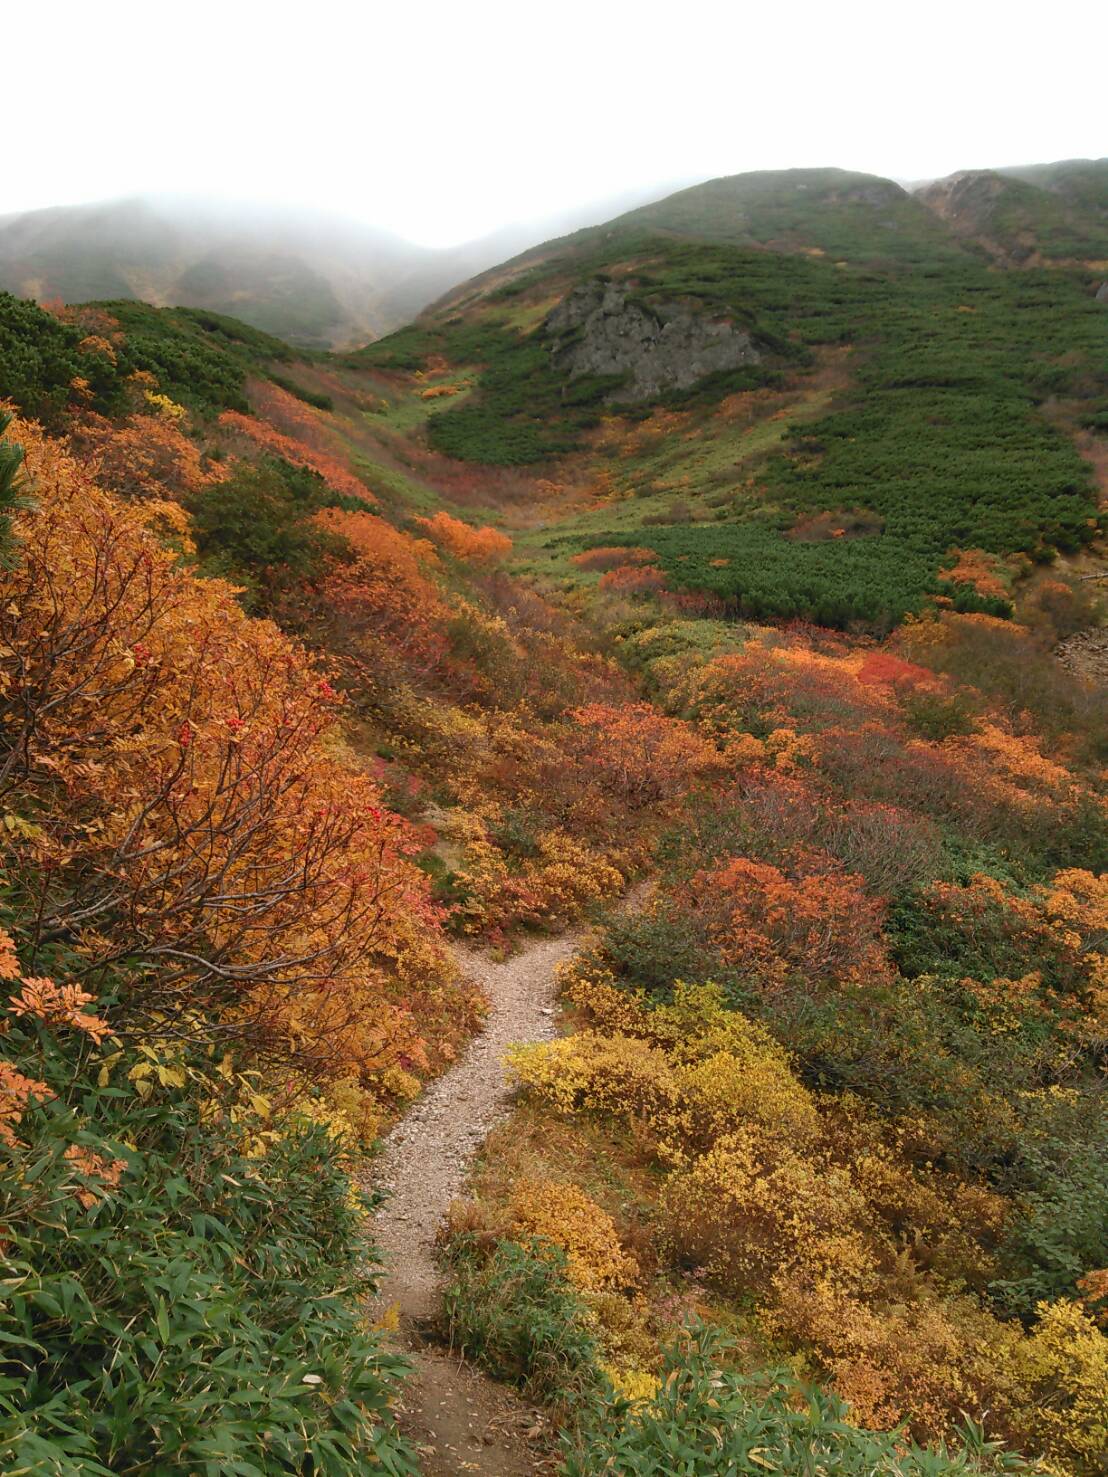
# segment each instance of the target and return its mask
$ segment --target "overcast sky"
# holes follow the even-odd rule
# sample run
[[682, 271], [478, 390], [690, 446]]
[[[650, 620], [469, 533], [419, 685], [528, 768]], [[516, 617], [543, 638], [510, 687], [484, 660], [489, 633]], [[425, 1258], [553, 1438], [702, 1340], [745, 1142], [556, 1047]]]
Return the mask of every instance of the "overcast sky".
[[38, 0], [0, 8], [6, 146], [0, 178], [0, 213], [142, 192], [185, 192], [314, 206], [371, 221], [424, 244], [445, 245], [637, 187], [763, 168], [832, 164], [908, 179], [938, 176], [955, 169], [1108, 154], [1103, 9], [1091, 0], [965, 0], [910, 4], [892, 0], [714, 0], [510, 0], [346, 0], [268, 0], [189, 0], [159, 5], [146, 0]]

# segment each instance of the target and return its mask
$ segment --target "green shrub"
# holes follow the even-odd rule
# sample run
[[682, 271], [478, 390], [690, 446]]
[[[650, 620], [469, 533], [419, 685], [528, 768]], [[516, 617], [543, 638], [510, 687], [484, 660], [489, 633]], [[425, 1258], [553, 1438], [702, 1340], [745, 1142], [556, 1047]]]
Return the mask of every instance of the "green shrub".
[[491, 1252], [468, 1235], [453, 1240], [448, 1253], [452, 1275], [444, 1297], [444, 1326], [452, 1347], [486, 1367], [495, 1377], [517, 1385], [535, 1399], [568, 1405], [596, 1386], [599, 1379], [597, 1344], [585, 1326], [584, 1309], [566, 1278], [564, 1251], [537, 1239], [525, 1246], [512, 1241], [498, 1241]]
[[1018, 1162], [1010, 1172], [1021, 1192], [1012, 1222], [1006, 1230], [1000, 1256], [1004, 1275], [991, 1284], [990, 1292], [1003, 1310], [1031, 1322], [1039, 1302], [1074, 1296], [1080, 1277], [1108, 1266], [1108, 1126], [1096, 1100], [1070, 1108], [1063, 1103], [1045, 1123], [1033, 1123], [1019, 1146]]
[[[238, 1132], [195, 1100], [196, 1084], [158, 1086], [141, 1098], [126, 1073], [144, 1058], [128, 1052], [109, 1084], [98, 1086], [81, 1054], [15, 1021], [2, 1039], [5, 1059], [46, 1081], [56, 1097], [25, 1112], [16, 1146], [0, 1147], [0, 1272], [6, 1294], [0, 1306], [0, 1469], [11, 1474], [189, 1473], [204, 1477], [417, 1472], [414, 1459], [394, 1429], [388, 1403], [404, 1365], [366, 1330], [362, 1301], [372, 1289], [362, 1217], [326, 1132], [308, 1125], [286, 1131], [261, 1158], [245, 1155]], [[114, 1189], [66, 1156], [73, 1147], [125, 1166]]]
[[318, 577], [328, 560], [345, 554], [346, 542], [314, 524], [311, 514], [326, 505], [365, 506], [352, 499], [332, 494], [319, 476], [270, 457], [256, 464], [240, 464], [229, 479], [207, 489], [191, 508], [202, 573], [224, 577], [244, 588], [244, 603], [251, 612], [269, 613], [282, 597]]
[[125, 354], [114, 361], [103, 353], [78, 351], [86, 333], [30, 302], [0, 291], [0, 398], [14, 402], [24, 413], [51, 428], [57, 428], [72, 397], [73, 380], [80, 378], [87, 382], [87, 398], [93, 409], [108, 415], [121, 408], [123, 400], [123, 378], [132, 369]]
[[688, 912], [671, 906], [638, 913], [612, 911], [604, 916], [604, 960], [616, 973], [629, 979], [659, 1000], [669, 1000], [675, 983], [704, 980], [718, 973], [718, 956], [707, 944], [700, 923]]
[[951, 696], [921, 688], [915, 688], [905, 692], [901, 699], [901, 710], [907, 727], [914, 736], [933, 742], [941, 742], [949, 737], [969, 735], [975, 728], [973, 707], [965, 696], [957, 693]]
[[727, 1474], [779, 1473], [783, 1477], [953, 1477], [957, 1474], [1031, 1471], [1018, 1457], [1004, 1453], [970, 1427], [960, 1448], [920, 1449], [900, 1432], [872, 1433], [850, 1424], [845, 1404], [825, 1392], [799, 1384], [789, 1370], [769, 1371], [748, 1377], [723, 1367], [727, 1346], [708, 1329], [692, 1329], [689, 1337], [666, 1348], [660, 1389], [652, 1401], [635, 1405], [614, 1396], [598, 1399], [564, 1440], [563, 1477], [594, 1477], [601, 1472], [616, 1477], [723, 1477]]
[[334, 401], [330, 395], [309, 390], [284, 376], [271, 371], [268, 378], [280, 388], [293, 395], [313, 407], [329, 412], [334, 410]]

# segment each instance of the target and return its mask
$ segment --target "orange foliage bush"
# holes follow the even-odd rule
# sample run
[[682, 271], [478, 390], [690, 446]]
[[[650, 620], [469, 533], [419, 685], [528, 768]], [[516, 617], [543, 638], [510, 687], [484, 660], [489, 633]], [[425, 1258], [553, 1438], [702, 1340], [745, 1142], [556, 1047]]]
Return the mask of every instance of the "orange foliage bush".
[[666, 583], [664, 572], [660, 568], [651, 565], [625, 566], [612, 569], [600, 577], [599, 588], [606, 593], [628, 595], [655, 593], [665, 589]]
[[458, 559], [479, 564], [498, 563], [512, 551], [512, 539], [492, 527], [475, 528], [441, 510], [430, 518], [417, 518], [417, 522], [434, 542]]
[[670, 703], [722, 738], [751, 732], [760, 738], [781, 727], [800, 732], [816, 732], [842, 724], [855, 728], [873, 720], [890, 718], [895, 710], [895, 697], [885, 684], [856, 680], [867, 658], [861, 653], [826, 653], [795, 646], [770, 646], [751, 641], [741, 652], [725, 653], [688, 672], [670, 694]]
[[724, 766], [716, 748], [682, 720], [667, 717], [645, 702], [621, 705], [593, 704], [571, 711], [572, 727], [567, 737], [567, 749], [595, 775], [600, 785], [634, 807], [675, 800], [686, 794], [693, 785], [721, 772]]
[[979, 549], [956, 549], [949, 552], [954, 564], [942, 571], [942, 578], [956, 587], [960, 585], [969, 586], [978, 596], [1007, 600], [1010, 594], [1009, 587], [1001, 577], [1002, 563], [996, 556]]
[[226, 471], [219, 462], [206, 462], [196, 446], [174, 421], [155, 415], [135, 415], [121, 425], [89, 412], [74, 424], [69, 438], [74, 451], [91, 466], [102, 485], [127, 498], [152, 500], [171, 497], [183, 502], [225, 479]]
[[923, 902], [938, 926], [959, 936], [986, 967], [984, 975], [1016, 975], [1033, 959], [1037, 969], [1031, 979], [1050, 990], [1079, 1000], [1095, 1015], [1102, 1015], [1108, 1005], [1108, 874], [1097, 875], [1081, 869], [1067, 869], [1056, 874], [1049, 886], [1031, 888], [1021, 897], [988, 874], [975, 874], [965, 886], [935, 881], [924, 891]]
[[292, 464], [316, 472], [333, 491], [369, 504], [375, 503], [376, 499], [360, 480], [333, 454], [277, 430], [265, 421], [228, 409], [220, 414], [219, 425], [243, 435], [263, 450], [273, 453]]
[[34, 817], [18, 829], [8, 875], [32, 897], [31, 955], [42, 942], [64, 942], [84, 961], [78, 982], [125, 958], [138, 982], [132, 1007], [153, 1029], [175, 1030], [201, 1006], [221, 1012], [224, 1028], [329, 1073], [365, 1079], [402, 1055], [417, 1066], [424, 1050], [409, 1008], [411, 992], [445, 985], [450, 976], [425, 880], [409, 859], [418, 844], [404, 821], [386, 812], [370, 779], [337, 763], [327, 750], [338, 698], [300, 649], [270, 624], [246, 618], [223, 583], [193, 579], [149, 532], [150, 510], [105, 493], [72, 455], [24, 422], [12, 431], [24, 446], [36, 502], [17, 518], [21, 557], [7, 579], [8, 600], [0, 613], [1, 794], [10, 812], [26, 806]]
[[335, 637], [340, 650], [364, 666], [384, 647], [401, 656], [410, 667], [425, 672], [442, 660], [448, 645], [444, 626], [451, 613], [433, 576], [439, 566], [437, 554], [430, 542], [414, 538], [373, 514], [329, 508], [320, 511], [314, 519], [321, 528], [342, 538], [353, 552], [353, 561], [336, 564], [325, 579], [322, 593], [336, 622]]
[[[82, 1009], [95, 1001], [93, 995], [73, 985], [58, 986], [52, 979], [30, 977], [22, 974], [12, 937], [0, 928], [0, 979], [20, 981], [21, 989], [8, 1000], [6, 1010], [12, 1016], [33, 1018], [52, 1031], [65, 1028], [77, 1031], [100, 1043], [110, 1032], [104, 1020]], [[19, 1071], [7, 1060], [0, 1058], [0, 1143], [15, 1147], [18, 1141], [15, 1131], [28, 1104], [34, 1099], [42, 1101], [51, 1095], [46, 1084]], [[9, 1029], [0, 1017], [0, 1034]]]
[[934, 674], [924, 667], [906, 661], [885, 650], [878, 650], [867, 654], [856, 672], [856, 680], [863, 685], [904, 684], [910, 686], [920, 683], [935, 683]]
[[606, 547], [590, 549], [572, 556], [569, 562], [577, 568], [590, 571], [610, 571], [620, 567], [653, 564], [657, 557], [655, 550], [641, 547]]
[[889, 968], [881, 936], [883, 913], [880, 903], [866, 894], [861, 876], [844, 872], [829, 859], [815, 862], [819, 870], [809, 871], [810, 858], [801, 857], [802, 871], [790, 877], [780, 867], [739, 857], [730, 860], [713, 872], [697, 872], [687, 890], [686, 904], [707, 923], [709, 936], [726, 964], [748, 971], [768, 984], [781, 984], [790, 974], [858, 983], [875, 982], [888, 976]]

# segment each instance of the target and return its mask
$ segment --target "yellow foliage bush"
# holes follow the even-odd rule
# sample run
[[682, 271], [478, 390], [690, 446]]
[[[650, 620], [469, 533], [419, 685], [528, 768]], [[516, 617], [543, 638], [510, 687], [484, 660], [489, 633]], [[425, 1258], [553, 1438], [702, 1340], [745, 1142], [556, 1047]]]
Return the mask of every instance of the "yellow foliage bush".
[[502, 852], [484, 837], [469, 844], [464, 867], [459, 870], [459, 878], [465, 887], [466, 899], [456, 910], [466, 932], [478, 933], [491, 925], [504, 930], [520, 924], [551, 928], [571, 922], [589, 904], [617, 896], [624, 886], [623, 875], [610, 860], [565, 832], [551, 829], [536, 837], [536, 855], [514, 871]]
[[628, 1286], [637, 1280], [639, 1269], [634, 1259], [623, 1250], [613, 1219], [581, 1189], [571, 1184], [531, 1179], [522, 1181], [515, 1187], [510, 1206], [513, 1233], [543, 1238], [564, 1249], [567, 1259], [567, 1272], [572, 1283], [583, 1292], [599, 1292], [607, 1288]]
[[602, 967], [583, 963], [562, 974], [568, 998], [607, 1028], [607, 1035], [593, 1030], [517, 1052], [512, 1062], [519, 1079], [564, 1112], [579, 1108], [633, 1118], [662, 1160], [676, 1164], [747, 1122], [761, 1123], [802, 1143], [820, 1132], [814, 1101], [790, 1070], [787, 1055], [760, 1026], [724, 1006], [721, 993], [713, 986], [677, 986], [673, 1003], [650, 1010], [640, 1000], [619, 991]]
[[[594, 1112], [625, 1126], [668, 1173], [660, 1197], [668, 1238], [679, 1261], [697, 1266], [712, 1284], [740, 1303], [753, 1296], [764, 1333], [780, 1347], [808, 1351], [863, 1424], [886, 1428], [907, 1420], [922, 1441], [951, 1436], [966, 1411], [1030, 1455], [1044, 1454], [1059, 1477], [1099, 1477], [1108, 1440], [1108, 1341], [1087, 1309], [1067, 1301], [1046, 1308], [1030, 1333], [994, 1317], [972, 1293], [996, 1275], [989, 1250], [1003, 1229], [1008, 1203], [994, 1191], [942, 1172], [928, 1161], [929, 1124], [906, 1119], [890, 1126], [848, 1095], [820, 1101], [795, 1077], [785, 1052], [756, 1024], [726, 1007], [717, 988], [679, 986], [671, 1004], [650, 1008], [644, 996], [624, 993], [602, 961], [587, 956], [562, 970], [562, 992], [589, 1024], [576, 1035], [513, 1051], [510, 1063], [519, 1082], [558, 1112]], [[621, 1345], [615, 1330], [629, 1319], [640, 1341], [646, 1333], [630, 1302], [608, 1291], [596, 1327], [617, 1387], [649, 1369], [650, 1355], [636, 1343]], [[1090, 892], [1084, 876], [1059, 881], [1058, 892]]]
[[1076, 1302], [1063, 1300], [1039, 1306], [1040, 1320], [1014, 1350], [1015, 1367], [1023, 1395], [1012, 1422], [1017, 1433], [1028, 1435], [1062, 1471], [1092, 1476], [1103, 1472], [1108, 1445], [1108, 1341], [1091, 1316]]
[[613, 1364], [601, 1362], [600, 1368], [608, 1379], [617, 1395], [635, 1404], [645, 1403], [654, 1399], [660, 1388], [660, 1381], [657, 1375], [635, 1368], [622, 1368]]
[[683, 1171], [672, 1175], [663, 1196], [674, 1241], [681, 1256], [701, 1265], [713, 1279], [731, 1293], [767, 1295], [779, 1275], [863, 1292], [873, 1287], [879, 1266], [868, 1233], [866, 1201], [845, 1170], [796, 1152], [774, 1129], [752, 1125], [724, 1136]]

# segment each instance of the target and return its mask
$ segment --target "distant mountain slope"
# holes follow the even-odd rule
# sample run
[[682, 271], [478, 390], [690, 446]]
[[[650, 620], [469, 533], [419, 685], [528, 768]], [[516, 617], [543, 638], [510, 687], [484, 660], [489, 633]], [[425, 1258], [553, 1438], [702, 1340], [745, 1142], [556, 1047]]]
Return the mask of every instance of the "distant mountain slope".
[[890, 179], [834, 168], [801, 168], [781, 171], [758, 171], [708, 180], [622, 213], [600, 225], [588, 227], [532, 247], [446, 292], [425, 311], [431, 316], [456, 309], [524, 273], [590, 258], [598, 251], [618, 253], [618, 241], [640, 241], [649, 236], [776, 251], [857, 264], [917, 265], [964, 260], [968, 253], [953, 230], [912, 193]]
[[1101, 261], [1108, 258], [1108, 159], [1063, 161], [1059, 163], [998, 170], [963, 171], [922, 187], [916, 194], [919, 202], [934, 212], [959, 237], [984, 249], [995, 258], [1011, 265], [1033, 264], [1038, 261]]
[[696, 185], [622, 216], [612, 225], [662, 230], [686, 237], [736, 244], [758, 244], [785, 250], [847, 258], [915, 258], [953, 249], [948, 233], [916, 198], [890, 179], [832, 168], [755, 172], [720, 178]]
[[639, 203], [646, 193], [641, 189], [540, 222], [511, 225], [459, 247], [433, 249], [417, 246], [388, 233], [349, 219], [300, 211], [173, 199], [138, 198], [42, 210], [0, 218], [0, 289], [40, 301], [58, 298], [70, 303], [131, 298], [160, 306], [185, 306], [228, 315], [303, 347], [347, 349], [394, 330], [452, 287], [540, 241]]
[[55, 208], [0, 220], [0, 286], [20, 296], [76, 302], [97, 299], [136, 298], [158, 305], [190, 306], [233, 315], [254, 326], [305, 345], [320, 347], [364, 341], [400, 322], [389, 305], [388, 294], [436, 254], [355, 222], [286, 211], [222, 207], [211, 203], [132, 199], [84, 206]]

